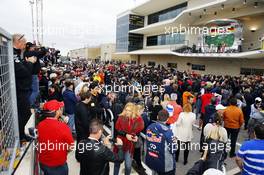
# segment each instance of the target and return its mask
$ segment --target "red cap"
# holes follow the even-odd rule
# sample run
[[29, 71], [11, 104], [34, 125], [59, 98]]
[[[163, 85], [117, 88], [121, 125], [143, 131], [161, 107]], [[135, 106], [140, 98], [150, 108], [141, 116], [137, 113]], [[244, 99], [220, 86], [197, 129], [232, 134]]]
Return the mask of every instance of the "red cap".
[[53, 100], [46, 102], [43, 107], [44, 110], [55, 111], [56, 111], [63, 107], [64, 105], [64, 103], [62, 102], [60, 102], [56, 100]]

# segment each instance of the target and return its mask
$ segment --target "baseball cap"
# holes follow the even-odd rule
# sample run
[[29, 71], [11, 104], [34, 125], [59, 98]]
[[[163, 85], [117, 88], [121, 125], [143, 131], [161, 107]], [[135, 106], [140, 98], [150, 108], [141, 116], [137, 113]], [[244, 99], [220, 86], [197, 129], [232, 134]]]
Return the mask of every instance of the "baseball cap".
[[44, 110], [52, 111], [56, 111], [63, 107], [64, 105], [64, 103], [62, 102], [60, 102], [56, 100], [51, 100], [47, 102], [46, 102], [43, 107]]
[[211, 174], [216, 175], [223, 175], [225, 174], [221, 171], [217, 169], [211, 168], [209, 169], [208, 169], [202, 174], [205, 175], [213, 175]]
[[30, 48], [34, 46], [36, 46], [36, 45], [30, 42], [27, 42], [26, 44], [26, 48]]
[[57, 74], [55, 73], [51, 73], [50, 75], [50, 79], [57, 78]]
[[260, 97], [256, 97], [258, 98], [255, 98], [255, 102], [262, 102], [262, 99]]
[[221, 104], [219, 104], [215, 106], [217, 107], [214, 109], [219, 110], [225, 110], [227, 108]]

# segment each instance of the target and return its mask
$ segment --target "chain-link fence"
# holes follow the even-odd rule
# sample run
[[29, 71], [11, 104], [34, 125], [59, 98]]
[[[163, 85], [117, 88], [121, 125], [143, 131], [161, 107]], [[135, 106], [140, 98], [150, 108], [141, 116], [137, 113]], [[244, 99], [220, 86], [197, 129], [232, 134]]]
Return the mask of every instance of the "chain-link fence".
[[18, 127], [17, 114], [16, 93], [15, 88], [14, 65], [13, 57], [12, 40], [11, 35], [6, 32], [0, 27], [0, 104], [1, 108], [0, 113], [0, 175], [8, 175], [12, 173], [14, 166], [15, 159], [18, 153], [19, 139]]

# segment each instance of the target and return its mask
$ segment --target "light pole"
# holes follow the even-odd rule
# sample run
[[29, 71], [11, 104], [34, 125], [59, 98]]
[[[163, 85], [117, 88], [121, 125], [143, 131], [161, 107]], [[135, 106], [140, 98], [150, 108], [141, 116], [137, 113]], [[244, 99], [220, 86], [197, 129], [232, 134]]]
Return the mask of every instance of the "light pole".
[[35, 40], [35, 36], [34, 23], [34, 0], [30, 0], [32, 1], [29, 1], [31, 7], [31, 11], [32, 25], [32, 39], [34, 43]]
[[43, 42], [44, 39], [43, 38], [43, 0], [39, 0], [41, 1], [41, 44], [43, 45], [44, 40]]
[[39, 41], [39, 15], [38, 12], [39, 14], [38, 9], [38, 1], [40, 0], [36, 0], [36, 32], [37, 44], [41, 43]]

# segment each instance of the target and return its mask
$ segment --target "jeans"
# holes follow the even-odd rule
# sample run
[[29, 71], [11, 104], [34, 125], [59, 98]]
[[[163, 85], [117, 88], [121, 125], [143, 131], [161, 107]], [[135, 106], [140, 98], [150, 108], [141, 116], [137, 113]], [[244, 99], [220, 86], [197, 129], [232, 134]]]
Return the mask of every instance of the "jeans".
[[68, 125], [70, 128], [72, 133], [76, 133], [75, 128], [75, 123], [74, 116], [75, 118], [74, 114], [69, 114], [67, 115], [69, 118]]
[[240, 129], [224, 128], [227, 130], [228, 138], [232, 139], [231, 140], [231, 146], [230, 155], [234, 156], [235, 154], [236, 144], [238, 136]]
[[40, 167], [41, 169], [44, 173], [44, 175], [68, 175], [68, 166], [66, 162], [64, 165], [63, 165], [55, 167], [49, 167], [40, 163]]
[[[132, 159], [131, 155], [128, 151], [124, 153], [125, 165], [125, 175], [130, 175], [131, 171], [132, 163]], [[114, 175], [119, 175], [120, 163], [115, 163], [114, 166]]]
[[29, 99], [31, 108], [32, 107], [36, 106], [35, 105], [36, 100], [39, 94], [39, 82], [38, 75], [32, 75], [32, 80], [31, 93]]

